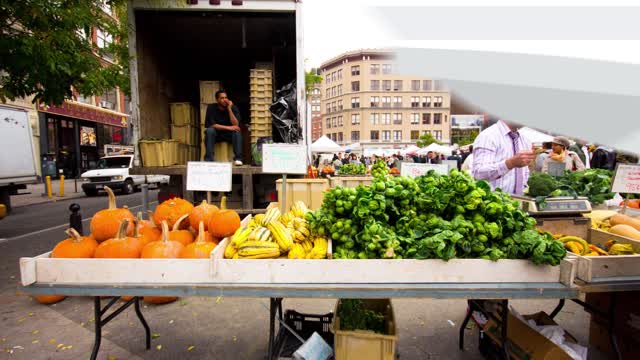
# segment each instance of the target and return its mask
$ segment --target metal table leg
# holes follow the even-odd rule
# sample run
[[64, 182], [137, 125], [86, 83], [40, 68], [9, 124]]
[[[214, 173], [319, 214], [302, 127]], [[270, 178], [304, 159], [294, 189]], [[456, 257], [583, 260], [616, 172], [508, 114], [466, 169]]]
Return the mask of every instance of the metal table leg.
[[565, 299], [560, 299], [558, 304], [555, 309], [554, 309], [550, 315], [551, 318], [553, 319], [562, 309], [565, 303]]
[[464, 351], [464, 331], [470, 320], [473, 312], [474, 311], [473, 302], [469, 300], [467, 300], [468, 306], [468, 311], [460, 327], [459, 332], [459, 349], [463, 351]]
[[508, 319], [508, 315], [509, 311], [508, 306], [508, 300], [502, 300], [502, 310], [501, 315], [502, 319], [501, 330], [502, 352], [503, 357], [505, 360], [509, 360], [508, 341], [507, 333]]
[[618, 345], [617, 338], [614, 327], [615, 325], [615, 314], [617, 299], [616, 292], [612, 292], [608, 314], [608, 328], [611, 345], [617, 360], [622, 359], [622, 357]]

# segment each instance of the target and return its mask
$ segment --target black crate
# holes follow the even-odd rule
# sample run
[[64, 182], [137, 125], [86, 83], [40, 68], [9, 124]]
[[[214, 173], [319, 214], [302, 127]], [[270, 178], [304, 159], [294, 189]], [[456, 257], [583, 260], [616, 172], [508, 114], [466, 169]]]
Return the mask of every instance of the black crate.
[[[284, 322], [303, 338], [307, 340], [315, 331], [333, 348], [334, 336], [329, 327], [333, 318], [332, 312], [323, 315], [311, 314], [305, 314], [299, 313], [294, 310], [287, 310], [284, 315]], [[275, 350], [276, 358], [291, 358], [293, 354], [302, 344], [291, 332], [282, 326], [280, 326], [275, 343]]]

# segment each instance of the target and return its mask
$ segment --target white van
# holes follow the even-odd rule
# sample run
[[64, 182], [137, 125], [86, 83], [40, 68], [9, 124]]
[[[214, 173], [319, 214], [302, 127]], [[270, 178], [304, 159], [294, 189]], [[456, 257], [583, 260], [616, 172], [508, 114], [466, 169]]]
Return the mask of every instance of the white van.
[[112, 156], [107, 156], [103, 157], [98, 161], [97, 168], [86, 172], [81, 175], [83, 181], [82, 188], [87, 196], [94, 196], [106, 186], [115, 189], [121, 189], [123, 194], [128, 194], [133, 192], [136, 188], [143, 184], [154, 184], [169, 183], [169, 176], [163, 175], [133, 175], [129, 174], [129, 170], [133, 165], [134, 155], [116, 155]]

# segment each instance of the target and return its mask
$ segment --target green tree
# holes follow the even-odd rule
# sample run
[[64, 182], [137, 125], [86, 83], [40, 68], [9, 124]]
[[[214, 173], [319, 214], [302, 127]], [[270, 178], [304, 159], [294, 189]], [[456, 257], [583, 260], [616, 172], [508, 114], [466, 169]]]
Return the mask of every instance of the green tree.
[[[106, 4], [111, 6], [113, 17], [106, 13], [103, 8], [105, 1], [99, 0], [0, 0], [0, 75], [0, 100], [4, 101], [34, 95], [35, 99], [47, 103], [61, 104], [66, 99], [72, 98], [72, 87], [84, 95], [98, 95], [119, 86], [126, 94], [130, 94], [127, 34], [126, 0], [107, 0]], [[91, 35], [94, 29], [100, 29], [113, 37], [113, 42], [102, 48], [93, 43]], [[113, 61], [105, 61], [103, 57], [109, 57]]]
[[322, 81], [322, 76], [318, 75], [317, 74], [315, 70], [316, 69], [313, 69], [309, 71], [305, 71], [305, 83], [306, 93], [308, 96], [310, 92], [314, 85], [314, 84], [319, 83]]
[[429, 133], [426, 133], [419, 137], [419, 138], [417, 142], [417, 146], [422, 148], [434, 143], [441, 145], [442, 143], [437, 140]]

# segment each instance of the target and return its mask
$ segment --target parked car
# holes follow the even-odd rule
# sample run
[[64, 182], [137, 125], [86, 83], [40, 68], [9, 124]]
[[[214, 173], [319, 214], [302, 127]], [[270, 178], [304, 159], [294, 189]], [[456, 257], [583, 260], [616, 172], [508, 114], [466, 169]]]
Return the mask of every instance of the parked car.
[[98, 191], [107, 186], [113, 189], [120, 189], [125, 195], [134, 192], [136, 188], [143, 184], [169, 184], [169, 176], [163, 175], [133, 175], [129, 174], [129, 170], [133, 165], [134, 155], [118, 155], [116, 156], [106, 156], [101, 158], [98, 162], [97, 168], [86, 172], [81, 175], [83, 181], [82, 188], [84, 192], [87, 196], [94, 196], [98, 194]]

